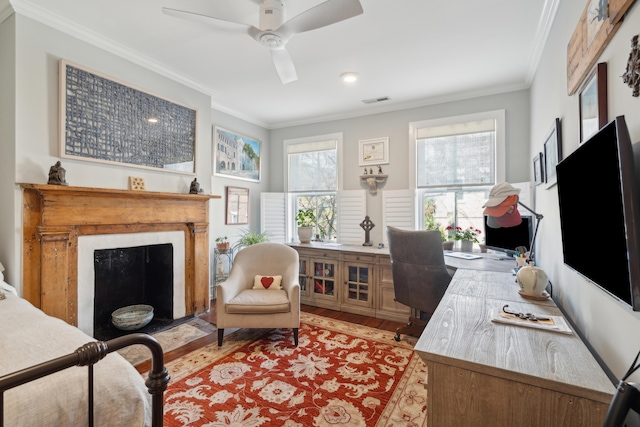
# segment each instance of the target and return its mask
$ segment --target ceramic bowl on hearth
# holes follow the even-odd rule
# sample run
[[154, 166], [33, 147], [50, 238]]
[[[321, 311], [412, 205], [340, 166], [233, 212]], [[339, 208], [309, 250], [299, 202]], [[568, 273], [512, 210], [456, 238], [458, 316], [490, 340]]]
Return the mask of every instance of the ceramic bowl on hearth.
[[113, 325], [118, 329], [128, 331], [140, 329], [150, 323], [154, 315], [153, 306], [140, 304], [141, 305], [134, 305], [123, 307], [114, 311], [111, 316]]

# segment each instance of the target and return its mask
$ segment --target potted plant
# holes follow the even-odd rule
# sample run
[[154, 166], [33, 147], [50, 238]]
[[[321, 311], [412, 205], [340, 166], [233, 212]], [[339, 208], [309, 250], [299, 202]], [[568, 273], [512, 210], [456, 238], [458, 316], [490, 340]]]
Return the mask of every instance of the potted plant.
[[215, 239], [217, 250], [222, 253], [227, 252], [229, 249], [230, 244], [228, 240], [227, 236], [220, 236], [222, 237], [218, 237]]
[[454, 240], [457, 241], [461, 241], [461, 251], [466, 252], [472, 252], [473, 243], [479, 243], [477, 238], [481, 231], [471, 226], [464, 230], [459, 226], [454, 228], [450, 225], [446, 230], [453, 230]]
[[298, 233], [299, 239], [301, 243], [309, 243], [312, 237], [316, 219], [315, 220], [315, 215], [312, 209], [299, 209], [297, 214], [295, 218], [298, 228]]
[[266, 232], [259, 233], [251, 230], [250, 228], [242, 230], [239, 238], [233, 246], [234, 250], [241, 249], [241, 248], [255, 244], [270, 241], [266, 233]]

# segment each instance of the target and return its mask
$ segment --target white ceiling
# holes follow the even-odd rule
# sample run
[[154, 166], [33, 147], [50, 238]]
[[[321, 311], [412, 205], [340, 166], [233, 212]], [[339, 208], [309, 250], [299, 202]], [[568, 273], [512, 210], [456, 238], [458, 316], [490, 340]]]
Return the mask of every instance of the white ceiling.
[[[529, 87], [536, 66], [559, 0], [360, 0], [365, 13], [342, 22], [294, 36], [287, 45], [298, 74], [298, 81], [282, 85], [276, 73], [268, 50], [246, 35], [162, 14], [161, 6], [189, 9], [206, 6], [231, 19], [258, 26], [259, 0], [9, 0], [16, 11], [97, 45], [212, 96], [212, 107], [267, 128], [275, 128], [412, 107]], [[284, 0], [288, 19], [318, 4], [324, 0]], [[353, 71], [361, 76], [356, 83], [344, 84], [339, 77], [344, 71]], [[389, 101], [365, 105], [362, 100], [389, 96]]]

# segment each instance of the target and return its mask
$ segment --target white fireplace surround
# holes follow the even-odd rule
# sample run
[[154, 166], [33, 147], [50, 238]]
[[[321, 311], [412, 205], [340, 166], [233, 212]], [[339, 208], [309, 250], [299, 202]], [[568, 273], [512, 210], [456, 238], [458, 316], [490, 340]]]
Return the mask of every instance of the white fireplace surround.
[[173, 318], [178, 319], [186, 316], [185, 297], [185, 236], [183, 231], [168, 231], [161, 232], [84, 235], [78, 237], [78, 328], [93, 337], [95, 279], [94, 256], [94, 250], [122, 248], [172, 243], [173, 249]]

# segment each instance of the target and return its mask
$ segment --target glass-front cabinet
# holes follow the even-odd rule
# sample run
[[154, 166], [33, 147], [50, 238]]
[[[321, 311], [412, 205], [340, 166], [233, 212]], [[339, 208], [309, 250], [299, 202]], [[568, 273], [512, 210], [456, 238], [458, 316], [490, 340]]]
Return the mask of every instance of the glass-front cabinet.
[[335, 299], [336, 293], [336, 277], [335, 273], [336, 269], [336, 262], [327, 260], [313, 260], [313, 273], [312, 277], [313, 285], [313, 290], [312, 292], [314, 296], [326, 296]]
[[375, 266], [375, 257], [364, 255], [344, 254], [343, 259], [342, 268], [344, 280], [342, 299], [343, 310], [361, 314], [372, 315], [369, 310], [373, 310], [374, 304], [374, 298], [375, 280], [374, 276]]

